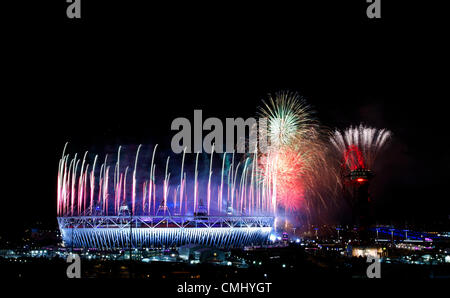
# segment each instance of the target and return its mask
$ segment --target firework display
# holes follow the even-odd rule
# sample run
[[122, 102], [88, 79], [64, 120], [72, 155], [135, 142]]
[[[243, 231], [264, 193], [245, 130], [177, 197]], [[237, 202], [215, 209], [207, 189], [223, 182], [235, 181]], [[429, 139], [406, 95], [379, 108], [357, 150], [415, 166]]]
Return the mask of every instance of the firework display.
[[[222, 158], [222, 170], [216, 180], [212, 173], [213, 155], [211, 153], [207, 183], [200, 183], [198, 164], [199, 154], [196, 154], [193, 181], [189, 181], [185, 168], [185, 153], [183, 153], [179, 179], [174, 184], [169, 169], [170, 157], [166, 159], [162, 183], [157, 183], [155, 155], [157, 145], [153, 150], [149, 173], [146, 179], [138, 179], [139, 155], [143, 146], [139, 145], [136, 152], [133, 169], [121, 163], [122, 147], [118, 149], [116, 162], [110, 167], [107, 154], [103, 163], [97, 168], [98, 155], [95, 157], [91, 168], [87, 161], [87, 151], [81, 160], [76, 155], [70, 160], [65, 147], [59, 164], [57, 198], [58, 221], [65, 243], [85, 247], [119, 248], [126, 244], [120, 239], [131, 230], [133, 246], [168, 246], [189, 243], [207, 244], [211, 242], [223, 246], [238, 246], [265, 241], [271, 230], [276, 202], [271, 185], [258, 183], [257, 172], [254, 167], [257, 163], [257, 156], [248, 157], [242, 162], [235, 162], [235, 154], [224, 154]], [[228, 161], [230, 166], [224, 166]]]
[[[246, 158], [241, 162], [235, 162], [235, 154], [230, 154], [231, 164], [226, 169], [227, 153], [222, 156], [222, 168], [218, 179], [213, 179], [213, 171], [212, 166], [213, 154], [210, 155], [210, 164], [207, 183], [200, 185], [198, 164], [199, 154], [196, 154], [194, 176], [193, 182], [188, 185], [188, 175], [184, 170], [185, 153], [183, 155], [179, 180], [174, 183], [169, 170], [170, 157], [166, 158], [163, 181], [159, 184], [156, 178], [156, 166], [154, 158], [157, 145], [154, 149], [148, 177], [140, 182], [137, 177], [139, 154], [143, 146], [139, 145], [135, 157], [134, 166], [132, 170], [126, 165], [122, 165], [120, 161], [121, 147], [119, 147], [113, 173], [108, 162], [108, 154], [98, 170], [96, 167], [99, 156], [95, 156], [92, 168], [87, 161], [87, 151], [82, 159], [78, 159], [77, 154], [71, 159], [64, 152], [59, 164], [57, 194], [57, 212], [59, 216], [89, 216], [98, 215], [111, 216], [118, 215], [127, 208], [127, 213], [134, 215], [158, 215], [158, 211], [169, 212], [176, 214], [196, 214], [204, 211], [205, 215], [217, 215], [229, 213], [231, 209], [233, 214], [244, 215], [272, 215], [276, 207], [275, 196], [273, 190], [274, 184], [259, 183], [255, 166], [258, 162], [257, 154]], [[217, 185], [213, 185], [213, 181], [220, 181]]]
[[368, 127], [361, 124], [357, 127], [351, 127], [342, 132], [337, 129], [330, 138], [331, 143], [335, 149], [336, 155], [340, 157], [340, 161], [341, 175], [346, 186], [346, 189], [350, 195], [350, 202], [353, 212], [353, 222], [359, 225], [359, 232], [360, 240], [368, 241], [368, 228], [373, 222], [373, 217], [369, 192], [369, 184], [374, 174], [372, 170], [377, 156], [379, 152], [391, 136], [391, 132], [384, 129], [379, 130], [374, 128]]
[[[81, 159], [76, 153], [72, 158], [66, 152], [66, 145], [59, 163], [57, 189], [57, 206], [58, 220], [65, 243], [85, 247], [119, 248], [130, 245], [134, 247], [169, 246], [191, 243], [232, 247], [264, 242], [270, 233], [278, 218], [282, 219], [287, 227], [290, 215], [302, 213], [320, 212], [336, 204], [339, 191], [346, 180], [364, 183], [372, 176], [371, 169], [378, 153], [390, 136], [391, 132], [363, 126], [351, 127], [343, 132], [337, 130], [331, 134], [314, 118], [312, 109], [298, 93], [282, 91], [270, 97], [259, 110], [259, 115], [267, 119], [267, 129], [258, 136], [267, 140], [268, 150], [240, 155], [233, 153], [225, 153], [216, 158], [221, 165], [220, 170], [214, 164], [214, 147], [210, 155], [195, 154], [195, 167], [190, 171], [186, 165], [186, 149], [182, 155], [181, 162], [174, 172], [169, 155], [162, 161], [156, 155], [157, 145], [151, 151], [151, 160], [146, 161], [141, 157], [143, 148], [141, 144], [136, 149], [133, 162], [123, 160], [123, 148], [119, 147], [116, 156], [105, 156], [101, 163], [97, 155], [92, 160], [86, 152]], [[208, 157], [208, 169], [199, 166], [199, 157]], [[163, 163], [163, 169], [155, 173]], [[341, 179], [344, 171], [346, 179]]]
[[269, 98], [269, 102], [264, 105], [260, 110], [261, 115], [268, 118], [268, 126], [267, 135], [269, 143], [268, 153], [261, 156], [259, 169], [264, 180], [270, 184], [274, 184], [274, 190], [278, 207], [285, 209], [285, 217], [287, 213], [300, 212], [310, 213], [312, 208], [326, 208], [334, 198], [339, 185], [339, 180], [333, 167], [329, 167], [330, 157], [326, 135], [326, 130], [314, 119], [312, 109], [301, 96], [293, 92], [280, 92]]
[[385, 144], [391, 135], [391, 132], [385, 129], [380, 130], [362, 125], [355, 127], [351, 127], [342, 132], [338, 130], [336, 130], [330, 139], [331, 142], [338, 151], [338, 152], [342, 157], [342, 166], [346, 171], [367, 170], [372, 169], [378, 153]]

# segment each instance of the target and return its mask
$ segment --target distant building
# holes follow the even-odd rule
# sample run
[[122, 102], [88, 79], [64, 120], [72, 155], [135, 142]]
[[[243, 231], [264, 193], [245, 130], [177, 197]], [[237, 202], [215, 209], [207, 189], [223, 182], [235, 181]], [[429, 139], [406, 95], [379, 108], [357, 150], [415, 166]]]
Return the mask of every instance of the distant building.
[[205, 247], [191, 244], [183, 246], [178, 249], [179, 258], [186, 261], [190, 261], [192, 263], [219, 263], [224, 262], [226, 257], [225, 252], [222, 251], [213, 247]]

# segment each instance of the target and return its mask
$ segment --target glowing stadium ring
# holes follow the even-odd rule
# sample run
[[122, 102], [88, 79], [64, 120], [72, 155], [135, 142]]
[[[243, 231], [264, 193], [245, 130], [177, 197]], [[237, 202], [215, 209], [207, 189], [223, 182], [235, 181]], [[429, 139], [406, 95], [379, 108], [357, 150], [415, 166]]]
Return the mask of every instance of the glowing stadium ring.
[[130, 239], [133, 248], [174, 247], [190, 243], [225, 248], [232, 248], [265, 243], [271, 234], [274, 221], [273, 217], [218, 216], [210, 216], [202, 219], [192, 216], [136, 216], [132, 218], [124, 216], [82, 216], [78, 217], [58, 217], [59, 226], [65, 247], [71, 246], [85, 248], [94, 248], [110, 250], [128, 248]]

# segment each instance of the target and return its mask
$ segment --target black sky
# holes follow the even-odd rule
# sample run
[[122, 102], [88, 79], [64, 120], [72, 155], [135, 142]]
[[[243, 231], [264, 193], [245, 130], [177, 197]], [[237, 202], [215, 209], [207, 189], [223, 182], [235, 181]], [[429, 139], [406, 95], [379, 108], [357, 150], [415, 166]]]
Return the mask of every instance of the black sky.
[[194, 109], [203, 109], [205, 117], [254, 117], [257, 107], [269, 92], [288, 89], [300, 92], [316, 110], [318, 118], [327, 126], [341, 128], [362, 122], [372, 126], [389, 128], [395, 135], [391, 145], [380, 160], [375, 192], [380, 219], [387, 220], [425, 222], [447, 217], [450, 212], [446, 188], [450, 163], [448, 146], [447, 93], [443, 91], [448, 81], [448, 50], [444, 21], [440, 16], [440, 8], [421, 3], [399, 6], [383, 1], [382, 20], [368, 20], [365, 16], [365, 1], [319, 1], [315, 4], [294, 5], [289, 3], [240, 5], [224, 3], [214, 4], [178, 4], [133, 6], [124, 2], [102, 1], [83, 3], [82, 21], [64, 19], [65, 0], [53, 3], [39, 3], [22, 10], [7, 24], [8, 38], [3, 93], [3, 155], [5, 196], [3, 200], [12, 220], [19, 214], [28, 221], [55, 222], [56, 176], [58, 160], [65, 142], [69, 141], [74, 151], [82, 152], [89, 148], [101, 154], [104, 147], [122, 144], [169, 144], [171, 136], [170, 123], [176, 117], [192, 117]]

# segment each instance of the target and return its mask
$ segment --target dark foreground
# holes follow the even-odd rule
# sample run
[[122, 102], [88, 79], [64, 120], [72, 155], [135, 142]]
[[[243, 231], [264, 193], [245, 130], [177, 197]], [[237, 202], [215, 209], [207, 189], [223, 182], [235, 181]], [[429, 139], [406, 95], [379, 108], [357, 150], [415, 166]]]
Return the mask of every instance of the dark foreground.
[[[367, 279], [366, 270], [370, 264], [363, 258], [350, 258], [333, 255], [323, 255], [313, 254], [297, 247], [279, 248], [264, 249], [253, 251], [238, 251], [232, 252], [236, 257], [246, 261], [247, 267], [231, 265], [227, 266], [209, 263], [191, 264], [180, 262], [158, 262], [144, 263], [140, 261], [119, 260], [113, 261], [89, 260], [81, 259], [81, 278], [118, 279], [176, 280], [209, 281], [217, 281], [226, 280], [272, 282], [291, 280], [293, 277], [301, 279]], [[62, 280], [67, 279], [66, 271], [69, 264], [64, 259], [58, 258], [49, 259], [45, 258], [21, 258], [17, 259], [0, 259], [0, 279], [52, 279]], [[381, 278], [386, 279], [450, 279], [450, 264], [426, 265], [391, 263], [381, 263]]]

